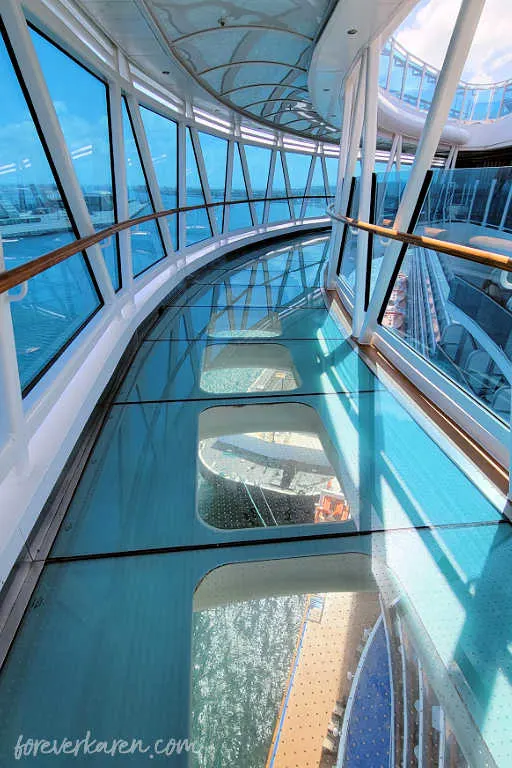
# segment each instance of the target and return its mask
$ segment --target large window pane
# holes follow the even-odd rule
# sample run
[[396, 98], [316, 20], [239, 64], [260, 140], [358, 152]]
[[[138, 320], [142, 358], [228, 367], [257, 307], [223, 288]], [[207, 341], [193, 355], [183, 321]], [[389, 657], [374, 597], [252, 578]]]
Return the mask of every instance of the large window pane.
[[[342, 283], [350, 295], [354, 292], [355, 284], [356, 261], [357, 249], [357, 242], [359, 234], [359, 230], [345, 225], [344, 241], [342, 244], [342, 259], [340, 273], [340, 278]], [[354, 218], [358, 218], [360, 186], [360, 179], [356, 178], [354, 190], [348, 216]]]
[[[100, 230], [114, 223], [116, 219], [113, 180], [107, 88], [105, 84], [37, 31], [31, 29], [31, 35], [64, 135], [92, 222], [96, 230]], [[118, 254], [118, 236], [107, 239], [102, 250], [115, 290], [120, 289], [120, 274]]]
[[393, 53], [390, 79], [389, 84], [389, 91], [396, 96], [400, 97], [402, 90], [402, 86], [404, 77], [405, 63], [405, 56], [396, 51]]
[[[272, 187], [271, 198], [287, 198], [287, 193], [281, 152], [277, 151]], [[278, 201], [272, 201], [270, 204], [268, 221], [270, 222], [290, 220], [291, 215], [290, 207], [288, 200], [280, 200]]]
[[336, 193], [337, 184], [338, 162], [339, 162], [337, 157], [327, 157], [326, 155], [325, 159], [327, 171], [328, 182], [328, 186], [330, 194], [334, 196]]
[[[9, 269], [30, 261], [75, 239], [71, 223], [30, 112], [24, 98], [3, 40], [0, 35], [0, 71], [2, 82], [2, 105], [0, 141], [0, 231], [2, 238], [5, 267]], [[78, 330], [100, 306], [100, 300], [84, 257], [78, 254], [29, 281], [26, 298], [12, 304], [12, 311], [17, 355], [22, 387], [25, 391], [60, 352]]]
[[[240, 154], [240, 148], [237, 142], [234, 146], [232, 179], [231, 188], [231, 201], [247, 199], [248, 197]], [[250, 208], [248, 203], [237, 203], [239, 204], [230, 206], [229, 225], [230, 231], [253, 226]]]
[[[129, 209], [131, 218], [135, 218], [154, 212], [154, 208], [147, 184], [133, 130], [124, 97], [122, 106], [123, 118], [123, 129], [125, 150]], [[164, 258], [165, 254], [157, 222], [154, 220], [130, 229], [132, 257], [133, 275], [136, 277], [157, 262]]]
[[419, 91], [421, 83], [422, 73], [422, 68], [417, 64], [411, 62], [407, 64], [403, 96], [403, 100], [412, 105], [416, 105], [419, 95]]
[[[141, 114], [160, 190], [162, 202], [165, 209], [172, 209], [178, 207], [177, 178], [177, 123], [145, 107], [140, 107]], [[169, 221], [174, 250], [178, 248], [177, 216], [170, 216]]]
[[[198, 168], [194, 149], [189, 128], [186, 128], [186, 207], [190, 206], [205, 205], [205, 201], [202, 184]], [[212, 235], [207, 209], [205, 207], [186, 214], [186, 244], [190, 245], [208, 238]]]
[[300, 216], [302, 205], [302, 199], [305, 193], [309, 171], [312, 160], [312, 156], [299, 153], [286, 152], [286, 160], [290, 184], [290, 191], [293, 198], [297, 198], [292, 201], [292, 207], [295, 211], [296, 218]]
[[[271, 150], [267, 148], [249, 144], [245, 144], [244, 147], [250, 178], [253, 198], [264, 198], [266, 195], [271, 159]], [[256, 203], [255, 206], [259, 223], [263, 223], [264, 203]]]
[[[228, 144], [227, 140], [208, 133], [199, 132], [199, 138], [208, 180], [212, 202], [215, 203], [224, 202], [225, 196], [226, 173]], [[213, 209], [218, 226], [219, 232], [223, 232], [223, 207], [221, 204]]]
[[310, 189], [310, 194], [312, 197], [308, 198], [305, 213], [305, 217], [316, 217], [325, 215], [326, 201], [326, 197], [317, 197], [325, 194], [325, 188], [322, 164], [320, 156], [313, 159], [314, 166]]

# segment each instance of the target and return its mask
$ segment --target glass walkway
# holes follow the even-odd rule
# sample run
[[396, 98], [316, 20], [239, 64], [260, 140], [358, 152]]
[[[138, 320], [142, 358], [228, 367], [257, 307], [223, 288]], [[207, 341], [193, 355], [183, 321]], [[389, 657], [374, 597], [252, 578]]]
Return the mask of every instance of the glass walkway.
[[[0, 676], [0, 765], [16, 765], [30, 739], [89, 740], [76, 762], [102, 766], [124, 760], [143, 766], [165, 748], [171, 764], [204, 768], [270, 768], [398, 765], [511, 766], [512, 744], [507, 734], [512, 708], [510, 625], [512, 600], [507, 578], [512, 550], [511, 526], [500, 513], [505, 500], [392, 383], [378, 379], [352, 346], [340, 315], [321, 289], [329, 242], [324, 234], [273, 243], [213, 263], [168, 297], [142, 341], [111, 402], [102, 405], [104, 421]], [[70, 759], [40, 750], [37, 764], [56, 766]], [[128, 758], [113, 736], [135, 748]]]

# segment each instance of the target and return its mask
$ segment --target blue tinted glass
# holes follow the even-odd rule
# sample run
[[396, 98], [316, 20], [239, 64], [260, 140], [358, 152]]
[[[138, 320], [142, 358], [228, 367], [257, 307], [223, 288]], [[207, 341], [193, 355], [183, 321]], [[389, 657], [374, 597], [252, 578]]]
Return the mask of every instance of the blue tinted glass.
[[24, 390], [53, 360], [99, 307], [100, 302], [88, 268], [82, 255], [77, 254], [28, 281], [28, 295], [20, 301], [11, 304], [21, 385]]
[[502, 101], [504, 94], [504, 87], [493, 88], [489, 113], [489, 119], [497, 119], [500, 113], [500, 109]]
[[[198, 133], [209, 185], [211, 198], [213, 203], [224, 202], [225, 194], [226, 172], [228, 145], [227, 140], [208, 133], [200, 132]], [[217, 221], [219, 232], [223, 231], [223, 206], [217, 206], [213, 209]]]
[[267, 148], [249, 144], [245, 144], [244, 147], [252, 189], [252, 194], [254, 198], [264, 198], [266, 195], [271, 157], [271, 150]]
[[[154, 208], [150, 195], [128, 112], [125, 99], [123, 98], [122, 106], [123, 118], [123, 128], [125, 151], [129, 210], [130, 218], [135, 218], [154, 212]], [[130, 229], [133, 272], [133, 276], [137, 276], [165, 257], [157, 221], [150, 221]]]
[[[5, 268], [10, 269], [30, 261], [75, 239], [64, 205], [2, 38], [0, 38], [0, 71], [2, 79], [2, 132], [0, 142], [0, 229], [2, 239]], [[91, 279], [83, 256], [78, 254], [29, 281], [27, 295], [20, 301], [11, 303], [17, 356], [22, 389], [26, 389], [54, 358], [100, 305], [100, 301]]]
[[[277, 151], [271, 194], [271, 198], [287, 198], [287, 193], [281, 152]], [[288, 201], [286, 199], [270, 203], [268, 221], [271, 222], [288, 220], [291, 214]]]
[[407, 64], [403, 96], [403, 100], [412, 105], [416, 105], [418, 98], [422, 75], [422, 69], [419, 65], [412, 63]]
[[[205, 205], [203, 190], [189, 128], [187, 128], [186, 133], [186, 206], [190, 206]], [[208, 214], [206, 208], [202, 208], [186, 214], [186, 244], [190, 245], [208, 238], [212, 235]]]
[[[107, 89], [105, 84], [35, 30], [31, 29], [31, 36], [48, 86], [85, 200], [94, 228], [100, 230], [114, 223], [116, 217], [114, 199]], [[115, 289], [120, 289], [120, 273], [118, 259], [118, 243], [117, 236], [108, 239], [101, 248]]]
[[386, 89], [388, 78], [389, 64], [391, 51], [389, 41], [385, 46], [381, 53], [380, 59], [379, 74], [379, 86]]
[[450, 118], [459, 118], [463, 102], [465, 90], [464, 87], [458, 87], [450, 110]]
[[389, 91], [396, 96], [400, 96], [404, 77], [405, 63], [405, 58], [401, 53], [394, 52], [392, 60], [391, 72], [389, 84]]
[[292, 200], [292, 207], [294, 208], [296, 217], [299, 217], [302, 209], [302, 198], [305, 193], [309, 171], [312, 160], [312, 156], [293, 152], [286, 152], [286, 160], [290, 185], [290, 193], [293, 198], [300, 198]]
[[[231, 188], [231, 201], [247, 199], [248, 197], [240, 154], [239, 144], [235, 143], [234, 147], [232, 179]], [[253, 225], [249, 204], [245, 203], [238, 203], [240, 204], [230, 206], [229, 221], [229, 231], [249, 227]]]
[[427, 111], [429, 109], [432, 101], [437, 80], [436, 74], [425, 71], [424, 74], [420, 97], [420, 109]]
[[327, 170], [328, 184], [329, 191], [332, 196], [336, 194], [337, 181], [338, 165], [338, 158], [334, 157], [330, 157], [326, 156], [325, 161]]
[[505, 90], [502, 107], [501, 106], [500, 116], [505, 116], [508, 114], [512, 113], [512, 85], [508, 85]]
[[491, 94], [491, 89], [487, 88], [476, 92], [476, 101], [472, 117], [473, 120], [485, 120], [487, 116]]
[[[140, 110], [160, 191], [162, 202], [164, 209], [172, 209], [178, 207], [177, 190], [177, 123], [151, 110], [141, 106]], [[177, 216], [171, 216], [169, 221], [174, 249], [178, 248], [177, 225]]]
[[325, 215], [326, 199], [321, 195], [325, 195], [324, 179], [321, 159], [319, 156], [314, 159], [314, 166], [310, 189], [310, 197], [307, 202], [305, 213], [305, 217], [316, 217]]

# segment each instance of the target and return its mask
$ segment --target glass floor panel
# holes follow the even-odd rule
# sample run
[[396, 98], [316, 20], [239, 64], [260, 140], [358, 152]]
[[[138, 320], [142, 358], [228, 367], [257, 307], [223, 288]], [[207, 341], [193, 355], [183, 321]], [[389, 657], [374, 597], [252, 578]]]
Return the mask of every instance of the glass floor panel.
[[282, 340], [278, 343], [270, 336], [266, 342], [256, 341], [250, 336], [224, 342], [215, 338], [193, 341], [183, 340], [164, 340], [143, 343], [116, 397], [117, 402], [164, 401], [182, 399], [209, 399], [223, 395], [244, 394], [284, 393], [292, 390], [306, 394], [321, 394], [329, 392], [361, 392], [383, 387], [381, 383], [372, 373], [347, 340], [324, 339], [310, 340]]
[[[152, 751], [157, 740], [189, 739], [190, 752], [174, 755], [176, 765], [200, 767], [333, 766], [361, 766], [422, 764], [459, 766], [508, 766], [512, 760], [508, 726], [512, 697], [511, 621], [512, 601], [507, 578], [512, 550], [511, 529], [507, 523], [442, 529], [378, 533], [353, 539], [289, 542], [259, 546], [144, 555], [47, 564], [0, 676], [0, 763], [7, 768], [18, 764], [14, 747], [30, 738], [68, 739], [139, 740]], [[42, 766], [67, 764], [69, 757], [39, 757]], [[101, 764], [101, 754], [78, 758], [78, 764]], [[125, 754], [108, 757], [108, 764], [126, 761]]]
[[[301, 238], [219, 261], [164, 302], [161, 317], [146, 336], [100, 432], [0, 674], [0, 766], [17, 766], [27, 739], [91, 740], [111, 746], [115, 739], [137, 744], [132, 755], [77, 752], [77, 765], [156, 764], [156, 741], [179, 768], [370, 768], [400, 765], [508, 768], [512, 763], [510, 716], [512, 709], [512, 594], [508, 584], [512, 529], [502, 516], [500, 495], [430, 427], [394, 392], [387, 390], [354, 351], [334, 309], [323, 304], [284, 306], [274, 292], [275, 306], [233, 307], [220, 289], [229, 272], [235, 298], [249, 286], [248, 270], [260, 296], [272, 284], [303, 290], [306, 274], [306, 302], [318, 298], [314, 276], [327, 254], [328, 238]], [[70, 755], [39, 754], [35, 763], [44, 766], [70, 765]], [[177, 296], [189, 304], [172, 306]]]
[[168, 309], [147, 335], [147, 340], [176, 339], [195, 339], [208, 336], [219, 339], [247, 338], [272, 339], [284, 338], [291, 339], [315, 339], [319, 338], [344, 339], [349, 336], [339, 325], [333, 311], [320, 306], [316, 309], [297, 307], [277, 312], [267, 308], [252, 308], [248, 310], [238, 307], [216, 311], [213, 307], [194, 306]]
[[[262, 538], [281, 538], [290, 535], [290, 525], [277, 525], [265, 515], [267, 526], [240, 530], [218, 530], [204, 524], [197, 512], [198, 439], [215, 436], [203, 428], [221, 407], [229, 408], [235, 434], [260, 431], [320, 432], [322, 443], [351, 512], [345, 521], [333, 521], [321, 526], [296, 519], [292, 535], [323, 535], [327, 527], [338, 533], [501, 520], [500, 513], [386, 390], [353, 394], [327, 394], [320, 396], [300, 396], [290, 392], [286, 397], [247, 398], [145, 403], [114, 406], [93, 451], [53, 547], [54, 555], [80, 555]], [[233, 493], [223, 494], [225, 486], [214, 484], [213, 505], [233, 504]], [[257, 507], [263, 509], [264, 499], [260, 499]], [[246, 505], [239, 507], [243, 519]]]

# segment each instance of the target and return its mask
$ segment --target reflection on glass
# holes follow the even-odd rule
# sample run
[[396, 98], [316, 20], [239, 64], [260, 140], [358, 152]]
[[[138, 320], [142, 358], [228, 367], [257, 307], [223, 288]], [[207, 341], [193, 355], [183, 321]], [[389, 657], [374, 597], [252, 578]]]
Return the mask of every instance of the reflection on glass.
[[[97, 231], [114, 223], [116, 218], [114, 198], [107, 88], [104, 83], [43, 36], [31, 28], [30, 33], [64, 135], [92, 222]], [[118, 260], [118, 243], [116, 235], [103, 244], [102, 250], [115, 291], [120, 288], [120, 272]]]
[[[128, 202], [130, 218], [135, 218], [154, 212], [154, 207], [151, 199], [127, 107], [126, 101], [123, 96], [122, 102], [123, 130], [126, 165], [128, 196]], [[165, 254], [156, 219], [143, 224], [137, 225], [130, 229], [133, 276], [136, 277], [141, 274], [154, 264], [164, 258]]]
[[314, 166], [310, 189], [310, 195], [315, 196], [310, 198], [306, 202], [305, 217], [317, 217], [324, 216], [327, 202], [325, 197], [318, 197], [325, 194], [324, 178], [321, 158], [318, 156], [313, 160]]
[[261, 343], [256, 345], [235, 343], [237, 344], [214, 345], [210, 344], [204, 349], [200, 385], [201, 389], [209, 393], [268, 392], [293, 391], [301, 384], [288, 348], [282, 345]]
[[[177, 182], [177, 123], [145, 107], [140, 106], [140, 111], [146, 134], [159, 187], [164, 209], [172, 209], [178, 206]], [[173, 245], [176, 250], [178, 246], [177, 216], [171, 216], [169, 223]]]
[[[382, 322], [443, 372], [507, 423], [510, 419], [510, 370], [512, 355], [512, 312], [506, 305], [512, 305], [512, 284], [508, 273], [493, 269], [425, 249], [409, 248], [394, 287]], [[478, 340], [474, 334], [475, 324], [479, 331]]]
[[[248, 528], [310, 523], [343, 522], [350, 518], [349, 505], [341, 489], [334, 470], [326, 454], [320, 437], [321, 423], [311, 407], [298, 404], [281, 404], [273, 405], [210, 408], [200, 415], [199, 429], [200, 437], [198, 456], [198, 512], [204, 521], [217, 528]], [[328, 442], [325, 432], [321, 438]]]
[[[226, 174], [228, 144], [228, 140], [203, 132], [198, 132], [200, 144], [205, 166], [211, 198], [213, 203], [220, 203], [224, 202], [225, 196]], [[221, 234], [223, 230], [223, 221], [224, 215], [223, 206], [219, 205], [213, 209], [215, 217], [217, 221], [218, 230]]]
[[34, 277], [28, 281], [28, 293], [22, 300], [13, 302], [11, 307], [16, 343], [16, 349], [22, 389], [25, 390], [45, 369], [76, 334], [100, 306], [99, 298], [88, 267], [82, 255], [78, 254]]
[[[233, 165], [231, 185], [231, 201], [248, 199], [249, 196], [247, 190], [240, 153], [240, 146], [237, 141], [234, 146], [233, 155]], [[253, 226], [253, 224], [250, 207], [248, 203], [239, 203], [230, 206], [229, 215], [229, 231]]]
[[213, 316], [208, 327], [208, 335], [214, 338], [262, 338], [279, 336], [282, 332], [281, 322], [278, 314], [270, 308], [260, 307], [251, 307], [247, 310], [230, 310], [226, 309]]
[[[268, 180], [272, 153], [270, 149], [258, 145], [245, 144], [244, 148], [251, 184], [253, 198], [264, 198], [267, 192]], [[263, 223], [264, 207], [264, 203], [256, 203], [255, 207], [259, 223]]]
[[[345, 225], [345, 233], [343, 247], [341, 266], [339, 276], [346, 289], [348, 289], [349, 293], [353, 293], [355, 286], [355, 280], [357, 245], [359, 230]], [[348, 216], [356, 219], [358, 215], [360, 186], [359, 179], [356, 179], [352, 200]]]
[[[190, 128], [186, 128], [186, 145], [185, 149], [186, 163], [186, 206], [204, 206], [205, 202], [201, 179], [199, 174], [195, 152], [190, 132]], [[212, 233], [207, 209], [204, 207], [184, 214], [186, 221], [186, 244], [191, 245], [207, 238], [211, 237]]]
[[[0, 227], [5, 268], [10, 269], [33, 260], [74, 240], [74, 234], [62, 199], [3, 41], [0, 36], [0, 70], [2, 77], [2, 140], [0, 144]], [[29, 281], [27, 296], [11, 304], [20, 377], [24, 391], [62, 349], [99, 306], [100, 301], [84, 257], [79, 254]]]
[[[271, 198], [287, 198], [287, 192], [283, 164], [283, 158], [281, 152], [277, 151], [272, 185]], [[268, 221], [272, 222], [289, 220], [291, 216], [291, 211], [289, 201], [285, 200], [271, 201], [269, 207]]]
[[287, 152], [285, 153], [290, 185], [290, 193], [292, 197], [299, 198], [292, 201], [292, 207], [294, 208], [296, 218], [300, 217], [302, 206], [302, 200], [299, 196], [304, 196], [306, 189], [309, 171], [312, 160], [312, 156], [293, 152]]
[[332, 196], [336, 194], [337, 181], [338, 165], [338, 157], [333, 157], [325, 156], [325, 160], [327, 172], [328, 186], [329, 191]]
[[[429, 766], [449, 764], [455, 768], [469, 768], [451, 724], [425, 670], [425, 652], [397, 604], [385, 604], [364, 557], [353, 554], [350, 564], [352, 578], [342, 575], [337, 579], [328, 576], [330, 568], [343, 568], [343, 558], [311, 558], [226, 566], [208, 575], [196, 591], [193, 624], [192, 735], [196, 751], [192, 763], [195, 768], [242, 765], [246, 768], [287, 768], [293, 766], [316, 768], [370, 768], [395, 765], [392, 755], [404, 757], [404, 766], [418, 762]], [[271, 589], [265, 575], [272, 569]], [[354, 591], [354, 578], [361, 588]]]

